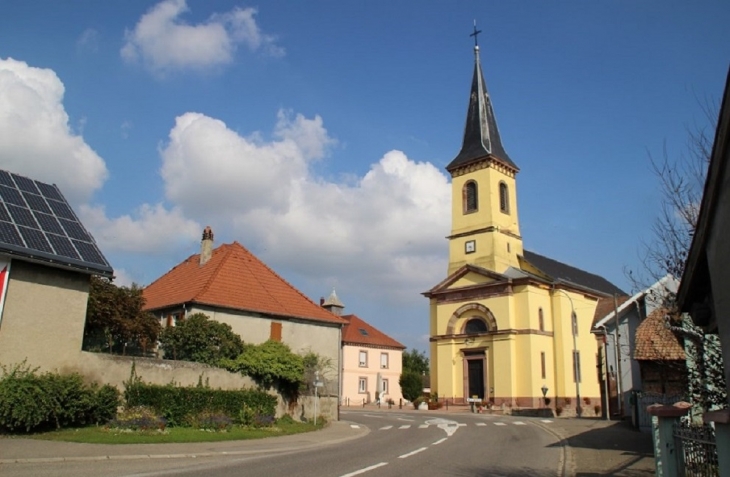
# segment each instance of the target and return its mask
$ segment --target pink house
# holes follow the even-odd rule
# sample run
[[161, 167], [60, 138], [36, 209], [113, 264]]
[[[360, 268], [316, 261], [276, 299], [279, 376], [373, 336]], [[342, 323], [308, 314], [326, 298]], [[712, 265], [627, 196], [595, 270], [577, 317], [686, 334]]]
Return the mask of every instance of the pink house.
[[402, 397], [399, 381], [402, 370], [402, 353], [406, 347], [400, 343], [353, 314], [341, 315], [344, 306], [333, 291], [328, 299], [322, 301], [322, 306], [347, 321], [342, 330], [342, 384], [341, 397], [343, 405], [360, 405], [364, 403], [375, 403], [379, 399], [384, 403], [391, 399], [397, 404]]

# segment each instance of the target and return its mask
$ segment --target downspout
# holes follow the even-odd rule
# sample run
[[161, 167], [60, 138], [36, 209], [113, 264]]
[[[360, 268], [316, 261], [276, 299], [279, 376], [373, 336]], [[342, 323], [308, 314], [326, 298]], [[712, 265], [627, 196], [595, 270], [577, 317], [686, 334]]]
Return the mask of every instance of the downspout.
[[603, 361], [602, 365], [604, 369], [603, 378], [604, 384], [605, 406], [605, 420], [610, 420], [610, 400], [608, 380], [609, 380], [608, 360], [607, 353], [607, 337], [608, 333], [604, 324], [598, 327], [603, 329], [602, 339]]
[[620, 322], [618, 314], [617, 296], [614, 292], [614, 308], [615, 330], [615, 353], [617, 373], [617, 383], [618, 405], [619, 418], [623, 420], [623, 396], [622, 375], [621, 366], [620, 331], [619, 333]]
[[343, 353], [342, 330], [342, 325], [340, 325], [338, 334], [339, 334], [338, 372], [338, 382], [339, 392], [337, 398], [337, 420], [340, 421], [340, 409], [341, 401], [343, 393], [343, 384], [342, 380], [343, 370]]

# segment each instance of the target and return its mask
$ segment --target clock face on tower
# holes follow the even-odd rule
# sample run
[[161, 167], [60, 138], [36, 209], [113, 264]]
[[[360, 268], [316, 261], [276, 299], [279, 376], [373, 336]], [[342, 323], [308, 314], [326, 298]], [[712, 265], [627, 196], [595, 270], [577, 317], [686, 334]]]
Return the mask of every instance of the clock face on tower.
[[474, 239], [469, 241], [465, 242], [465, 253], [474, 253], [476, 248]]

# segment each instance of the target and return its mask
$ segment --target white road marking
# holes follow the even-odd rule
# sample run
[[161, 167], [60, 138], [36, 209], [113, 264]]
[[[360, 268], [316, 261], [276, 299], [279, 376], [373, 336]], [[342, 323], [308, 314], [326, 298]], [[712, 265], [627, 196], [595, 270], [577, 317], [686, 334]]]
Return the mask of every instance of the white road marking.
[[392, 428], [393, 427], [392, 425], [388, 425], [388, 426], [381, 427], [380, 430], [387, 430]]
[[353, 472], [346, 474], [344, 474], [340, 477], [352, 477], [369, 471], [383, 466], [387, 465], [387, 462], [381, 462], [381, 463], [370, 466]]
[[355, 424], [351, 424], [350, 427], [352, 428], [359, 429], [360, 427], [360, 426]]
[[420, 430], [421, 429], [424, 429], [429, 427], [429, 425], [425, 424], [421, 424], [423, 425], [419, 425]]
[[447, 440], [447, 438], [443, 438], [439, 440], [431, 444], [433, 445], [437, 445]]
[[504, 426], [507, 425], [503, 422], [495, 422], [495, 425], [500, 426]]
[[514, 422], [514, 425], [525, 425], [525, 423], [521, 421], [518, 421]]
[[451, 436], [457, 431], [459, 427], [459, 423], [451, 420], [440, 418], [436, 418], [425, 421], [425, 424], [430, 425], [435, 425], [440, 428], [444, 430], [447, 434], [447, 436]]
[[364, 416], [377, 418], [381, 418], [384, 416], [378, 415], [368, 414], [366, 413], [362, 415], [364, 415]]
[[475, 424], [477, 425], [475, 426], [479, 426], [481, 427], [486, 426], [486, 423], [479, 422]]
[[543, 419], [542, 421], [541, 419], [541, 422], [546, 423], [552, 423], [552, 420], [547, 419]]
[[407, 429], [411, 427], [410, 425], [403, 425], [398, 428], [400, 429]]
[[458, 423], [458, 426], [461, 427], [467, 426], [467, 424], [465, 423]]
[[403, 421], [407, 421], [412, 422], [416, 420], [414, 419], [404, 418], [400, 418], [400, 417], [396, 419]]
[[414, 451], [399, 456], [400, 459], [403, 459], [411, 456], [421, 452], [427, 449], [426, 447], [422, 447], [422, 448], [414, 450]]

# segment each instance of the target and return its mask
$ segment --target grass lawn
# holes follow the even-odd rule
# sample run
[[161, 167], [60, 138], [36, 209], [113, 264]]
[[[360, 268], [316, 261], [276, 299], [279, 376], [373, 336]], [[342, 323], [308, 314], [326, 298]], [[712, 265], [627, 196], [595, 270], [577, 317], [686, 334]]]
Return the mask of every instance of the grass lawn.
[[167, 428], [164, 432], [152, 431], [126, 431], [95, 426], [75, 429], [65, 429], [34, 434], [22, 437], [46, 440], [101, 444], [136, 444], [206, 442], [236, 440], [257, 439], [301, 433], [320, 429], [324, 426], [320, 424], [316, 426], [310, 423], [292, 422], [294, 423], [277, 423], [272, 427], [256, 429], [254, 428], [234, 427], [227, 431], [209, 431], [197, 429], [178, 427]]

